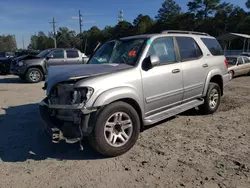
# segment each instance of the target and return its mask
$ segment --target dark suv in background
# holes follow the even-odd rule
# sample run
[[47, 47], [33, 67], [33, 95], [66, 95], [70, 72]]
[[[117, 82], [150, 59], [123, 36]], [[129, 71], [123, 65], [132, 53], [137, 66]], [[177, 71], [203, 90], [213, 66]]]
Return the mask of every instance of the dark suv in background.
[[81, 64], [83, 63], [82, 53], [79, 50], [75, 49], [68, 49], [54, 48], [52, 49], [48, 49], [41, 52], [36, 56], [29, 55], [25, 56], [22, 56], [13, 60], [11, 64], [11, 73], [15, 75], [17, 75], [22, 79], [27, 81], [30, 83], [35, 83], [39, 82], [44, 79], [45, 76], [47, 72], [47, 67], [50, 66], [64, 65]]

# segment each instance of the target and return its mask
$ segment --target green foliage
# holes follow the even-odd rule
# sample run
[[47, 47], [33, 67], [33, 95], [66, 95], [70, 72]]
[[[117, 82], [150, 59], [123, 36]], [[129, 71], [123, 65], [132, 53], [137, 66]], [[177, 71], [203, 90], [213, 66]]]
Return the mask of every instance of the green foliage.
[[[58, 47], [74, 47], [84, 51], [86, 43], [87, 48], [86, 53], [91, 54], [96, 46], [99, 42], [103, 43], [107, 41], [128, 36], [149, 33], [158, 33], [164, 30], [176, 29], [181, 30], [189, 30], [206, 32], [215, 37], [228, 32], [236, 32], [250, 34], [250, 14], [243, 9], [230, 3], [222, 2], [219, 0], [191, 0], [187, 3], [188, 11], [186, 12], [181, 12], [181, 7], [173, 0], [164, 0], [154, 20], [149, 16], [140, 14], [134, 19], [133, 23], [126, 21], [122, 21], [113, 27], [111, 26], [107, 26], [101, 30], [95, 26], [86, 31], [76, 35], [75, 31], [72, 31], [65, 27], [59, 28], [56, 35]], [[54, 47], [53, 35], [49, 32], [47, 36], [43, 32], [39, 32], [38, 34], [31, 37], [29, 48], [37, 50], [41, 50]], [[250, 10], [250, 0], [247, 0], [246, 5]]]
[[15, 37], [12, 35], [0, 35], [0, 52], [12, 52], [16, 50], [17, 48]]

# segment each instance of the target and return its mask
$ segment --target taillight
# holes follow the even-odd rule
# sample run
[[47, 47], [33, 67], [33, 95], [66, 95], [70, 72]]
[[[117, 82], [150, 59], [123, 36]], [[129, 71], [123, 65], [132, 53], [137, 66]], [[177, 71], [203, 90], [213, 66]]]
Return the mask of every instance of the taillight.
[[224, 61], [227, 68], [228, 68], [228, 60], [226, 58]]

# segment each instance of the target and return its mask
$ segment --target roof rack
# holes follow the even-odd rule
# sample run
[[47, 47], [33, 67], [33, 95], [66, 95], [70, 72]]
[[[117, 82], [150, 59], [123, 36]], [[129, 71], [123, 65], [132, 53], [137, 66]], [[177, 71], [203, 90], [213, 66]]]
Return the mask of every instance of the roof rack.
[[163, 34], [191, 34], [196, 35], [211, 36], [209, 34], [202, 32], [189, 31], [175, 30], [165, 30], [167, 31], [162, 31]]

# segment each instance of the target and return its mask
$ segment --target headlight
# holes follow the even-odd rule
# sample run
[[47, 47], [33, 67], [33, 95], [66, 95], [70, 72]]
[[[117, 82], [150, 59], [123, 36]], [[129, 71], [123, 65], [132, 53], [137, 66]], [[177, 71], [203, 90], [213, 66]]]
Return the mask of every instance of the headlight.
[[25, 62], [21, 61], [16, 64], [19, 66], [23, 66], [25, 64], [23, 63]]
[[87, 87], [83, 88], [78, 88], [71, 92], [71, 96], [70, 94], [71, 100], [71, 104], [75, 104], [86, 103], [91, 97], [94, 91], [93, 88]]

